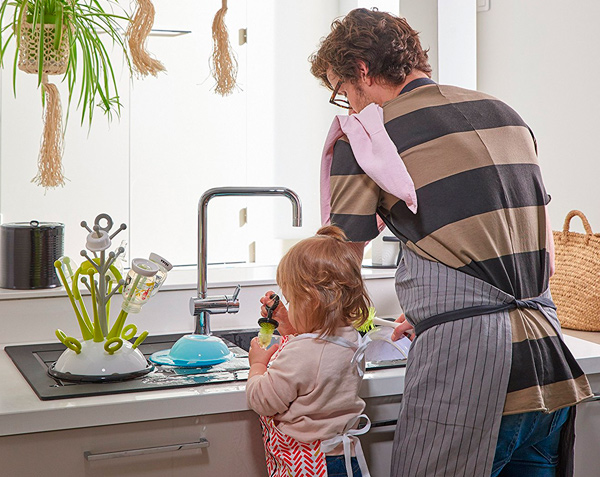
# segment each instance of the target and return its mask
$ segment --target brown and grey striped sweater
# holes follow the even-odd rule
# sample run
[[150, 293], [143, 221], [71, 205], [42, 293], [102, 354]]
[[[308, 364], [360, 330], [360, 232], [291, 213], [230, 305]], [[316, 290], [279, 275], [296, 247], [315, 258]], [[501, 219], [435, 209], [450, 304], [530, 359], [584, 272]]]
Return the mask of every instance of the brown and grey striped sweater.
[[[378, 235], [376, 213], [380, 216], [396, 236], [410, 249], [421, 256], [483, 280], [519, 299], [537, 297], [549, 286], [549, 257], [546, 248], [546, 221], [545, 206], [550, 201], [542, 180], [533, 133], [518, 114], [503, 102], [479, 92], [439, 85], [428, 79], [418, 79], [407, 85], [399, 96], [383, 105], [385, 127], [403, 159], [414, 182], [418, 200], [418, 213], [413, 215], [404, 202], [380, 189], [362, 170], [355, 159], [348, 141], [344, 137], [336, 143], [331, 170], [331, 222], [341, 227], [352, 241], [369, 241]], [[587, 380], [569, 352], [565, 353], [559, 337], [539, 311], [519, 308], [510, 313], [512, 329], [512, 365], [504, 413], [509, 414], [538, 410], [552, 410], [579, 402], [590, 394]]]

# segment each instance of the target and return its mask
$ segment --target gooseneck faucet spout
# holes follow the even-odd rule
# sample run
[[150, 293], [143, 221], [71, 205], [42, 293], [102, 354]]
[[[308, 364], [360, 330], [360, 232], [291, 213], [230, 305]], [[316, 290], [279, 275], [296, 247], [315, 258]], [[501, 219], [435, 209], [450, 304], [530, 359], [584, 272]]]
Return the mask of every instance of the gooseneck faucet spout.
[[198, 278], [197, 297], [190, 298], [190, 310], [191, 314], [198, 317], [196, 324], [195, 334], [210, 335], [210, 314], [237, 313], [239, 309], [239, 303], [238, 296], [241, 288], [239, 284], [233, 295], [227, 295], [207, 297], [207, 210], [209, 201], [214, 197], [223, 196], [268, 196], [277, 195], [286, 197], [292, 202], [293, 216], [292, 226], [299, 227], [302, 223], [302, 209], [300, 200], [297, 194], [288, 188], [278, 187], [220, 187], [207, 190], [199, 200], [198, 211]]

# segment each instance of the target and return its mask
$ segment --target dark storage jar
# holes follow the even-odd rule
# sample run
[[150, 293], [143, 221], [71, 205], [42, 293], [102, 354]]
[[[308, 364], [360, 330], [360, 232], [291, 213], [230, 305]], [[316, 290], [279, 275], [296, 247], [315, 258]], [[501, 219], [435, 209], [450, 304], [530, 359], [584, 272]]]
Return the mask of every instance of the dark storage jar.
[[61, 284], [54, 267], [54, 262], [64, 254], [64, 224], [59, 223], [31, 221], [0, 224], [0, 288], [15, 289], [31, 289], [52, 288], [60, 286]]

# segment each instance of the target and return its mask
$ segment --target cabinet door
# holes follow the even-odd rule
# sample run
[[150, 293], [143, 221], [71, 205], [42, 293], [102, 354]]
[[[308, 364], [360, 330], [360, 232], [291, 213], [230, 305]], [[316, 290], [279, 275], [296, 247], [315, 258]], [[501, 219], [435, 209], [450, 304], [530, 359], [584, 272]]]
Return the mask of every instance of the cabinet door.
[[[135, 477], [187, 477], [191, 475], [264, 477], [266, 470], [264, 453], [259, 422], [255, 412], [242, 412], [155, 421], [3, 437], [0, 440], [0, 461], [2, 465], [2, 475], [13, 476], [56, 475], [63, 477], [99, 477], [112, 476]], [[204, 442], [208, 440], [208, 446], [185, 450], [177, 450], [181, 445]], [[126, 451], [134, 451], [132, 455], [123, 456]]]
[[598, 446], [600, 442], [600, 399], [584, 403], [577, 406], [576, 431], [575, 460], [575, 477], [586, 477], [598, 475], [600, 467], [600, 455], [598, 452]]
[[[600, 397], [598, 397], [577, 406], [576, 424], [575, 459], [575, 477], [586, 477], [598, 475], [600, 467], [600, 455], [598, 452], [598, 446], [600, 442]], [[592, 389], [597, 396], [600, 396], [600, 378], [600, 374], [587, 375]]]
[[366, 407], [365, 412], [369, 417], [372, 426], [368, 433], [360, 436], [361, 445], [365, 454], [370, 474], [375, 477], [386, 476], [390, 473], [391, 464], [392, 448], [396, 423], [399, 414], [402, 395], [394, 395], [392, 396], [385, 396], [366, 399]]

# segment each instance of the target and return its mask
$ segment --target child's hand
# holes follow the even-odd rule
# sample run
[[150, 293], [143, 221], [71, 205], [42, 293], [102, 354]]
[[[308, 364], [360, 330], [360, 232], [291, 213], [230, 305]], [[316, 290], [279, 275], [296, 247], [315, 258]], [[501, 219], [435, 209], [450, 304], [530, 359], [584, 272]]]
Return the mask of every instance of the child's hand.
[[250, 365], [250, 369], [249, 378], [257, 374], [263, 374], [266, 370], [269, 362], [272, 356], [280, 346], [278, 344], [274, 344], [267, 349], [262, 348], [257, 337], [252, 339], [248, 357]]
[[[282, 335], [296, 334], [297, 332], [291, 324], [289, 320], [287, 307], [286, 308], [281, 301], [280, 303], [273, 313], [272, 318], [279, 322], [278, 332]], [[261, 305], [261, 316], [266, 318], [267, 314], [266, 306], [271, 306], [274, 300], [269, 297], [276, 292], [270, 290], [266, 292], [264, 296], [260, 298]]]

